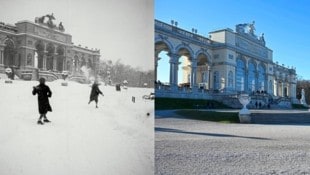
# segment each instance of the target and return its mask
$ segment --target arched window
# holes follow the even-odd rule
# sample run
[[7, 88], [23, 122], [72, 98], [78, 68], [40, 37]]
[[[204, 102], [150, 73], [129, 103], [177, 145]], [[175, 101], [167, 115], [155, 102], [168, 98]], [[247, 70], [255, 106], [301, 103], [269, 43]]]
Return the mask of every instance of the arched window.
[[231, 71], [229, 71], [228, 76], [228, 87], [229, 89], [233, 89], [233, 72]]
[[235, 74], [236, 78], [235, 85], [237, 91], [244, 91], [245, 85], [245, 62], [242, 60], [241, 59], [237, 59], [236, 76]]
[[265, 80], [265, 75], [266, 75], [264, 66], [260, 64], [258, 67], [258, 89], [261, 90], [266, 90], [265, 83], [266, 83]]
[[15, 61], [14, 62], [15, 56], [15, 52], [16, 54], [14, 43], [11, 39], [7, 39], [5, 42], [4, 53], [4, 65], [6, 65], [10, 66], [14, 65]]
[[256, 75], [256, 70], [255, 66], [253, 62], [250, 62], [248, 66], [248, 90], [250, 91], [254, 91], [256, 90], [255, 85], [256, 87], [256, 78], [255, 73]]
[[26, 62], [27, 66], [33, 66], [33, 60], [32, 55], [30, 52], [27, 56], [27, 58]]
[[269, 82], [269, 93], [273, 93], [273, 84], [271, 79]]
[[220, 76], [218, 71], [215, 71], [213, 75], [214, 79], [213, 78], [214, 82], [214, 89], [219, 89], [220, 87]]

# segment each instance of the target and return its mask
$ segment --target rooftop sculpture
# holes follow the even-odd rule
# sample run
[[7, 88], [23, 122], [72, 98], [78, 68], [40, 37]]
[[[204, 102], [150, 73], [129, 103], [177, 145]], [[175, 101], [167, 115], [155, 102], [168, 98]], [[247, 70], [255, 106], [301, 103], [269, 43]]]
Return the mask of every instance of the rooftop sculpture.
[[[56, 19], [53, 14], [52, 12], [52, 14], [48, 14], [40, 17], [36, 17], [35, 19], [35, 23], [46, 25], [50, 28], [55, 29], [55, 28], [63, 32], [65, 31], [64, 27], [61, 21], [58, 26], [55, 25], [53, 21], [53, 20], [57, 20]], [[45, 18], [49, 18], [48, 19], [45, 23]]]

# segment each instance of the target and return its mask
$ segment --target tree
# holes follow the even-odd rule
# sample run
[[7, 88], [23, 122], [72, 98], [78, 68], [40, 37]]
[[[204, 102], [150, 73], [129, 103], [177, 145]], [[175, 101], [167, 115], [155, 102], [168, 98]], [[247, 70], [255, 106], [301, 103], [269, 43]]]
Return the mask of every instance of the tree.
[[134, 68], [129, 65], [126, 65], [121, 62], [121, 59], [119, 59], [114, 63], [110, 60], [102, 60], [100, 61], [99, 70], [99, 75], [104, 82], [108, 83], [110, 78], [113, 84], [122, 83], [123, 83], [124, 80], [128, 81], [128, 85], [126, 86], [137, 87], [144, 87], [145, 82], [146, 83], [148, 88], [149, 87], [154, 87], [154, 70], [143, 71], [140, 67]]
[[309, 103], [310, 101], [310, 81], [308, 80], [304, 80], [300, 77], [298, 77], [297, 80], [297, 93], [296, 91], [297, 95], [296, 98], [299, 99], [301, 99], [301, 90], [304, 89], [305, 91], [305, 98], [307, 103]]

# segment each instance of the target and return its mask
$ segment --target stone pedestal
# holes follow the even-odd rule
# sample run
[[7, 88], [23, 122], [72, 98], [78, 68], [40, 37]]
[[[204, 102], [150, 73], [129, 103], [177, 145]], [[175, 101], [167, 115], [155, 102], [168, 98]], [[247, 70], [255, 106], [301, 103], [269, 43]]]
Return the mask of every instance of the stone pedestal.
[[12, 83], [14, 82], [12, 80], [8, 79], [4, 81], [6, 82], [5, 83], [13, 84]]
[[68, 86], [68, 82], [66, 81], [64, 81], [60, 84], [63, 86]]
[[239, 112], [239, 119], [240, 123], [251, 123], [251, 114], [250, 113], [246, 114], [243, 114]]

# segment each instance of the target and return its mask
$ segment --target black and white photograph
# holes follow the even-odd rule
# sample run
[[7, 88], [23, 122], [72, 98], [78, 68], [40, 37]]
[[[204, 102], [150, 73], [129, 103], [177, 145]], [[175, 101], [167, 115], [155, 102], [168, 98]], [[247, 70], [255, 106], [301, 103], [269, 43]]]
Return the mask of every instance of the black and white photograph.
[[115, 175], [127, 174], [134, 175], [141, 175], [154, 174], [154, 36], [154, 13], [153, 0], [64, 0], [30, 0], [26, 1], [20, 0], [5, 1], [1, 0], [0, 5], [0, 110], [0, 175], [100, 175], [104, 174]]

